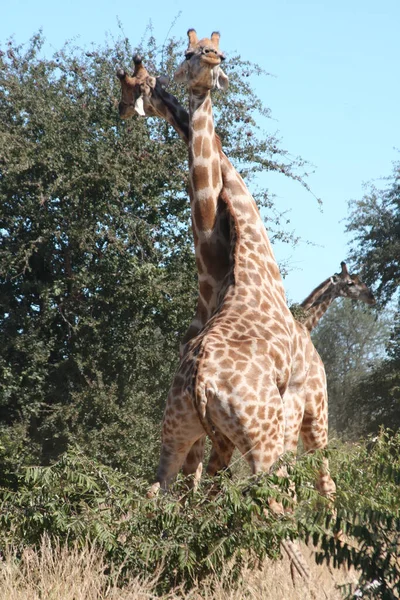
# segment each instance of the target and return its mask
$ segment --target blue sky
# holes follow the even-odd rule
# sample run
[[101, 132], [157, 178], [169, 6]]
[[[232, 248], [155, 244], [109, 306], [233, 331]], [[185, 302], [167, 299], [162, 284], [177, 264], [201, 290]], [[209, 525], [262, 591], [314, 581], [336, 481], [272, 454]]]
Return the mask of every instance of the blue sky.
[[322, 212], [313, 196], [294, 183], [270, 174], [261, 175], [260, 183], [276, 195], [279, 208], [289, 210], [290, 226], [299, 236], [315, 245], [303, 243], [294, 249], [281, 245], [274, 246], [278, 261], [288, 260], [292, 270], [284, 281], [289, 300], [300, 301], [325, 278], [339, 270], [340, 262], [347, 257], [349, 239], [344, 233], [349, 199], [362, 198], [364, 182], [375, 180], [378, 186], [385, 186], [379, 179], [391, 174], [392, 162], [399, 159], [400, 138], [400, 37], [398, 31], [400, 20], [400, 0], [347, 0], [325, 1], [276, 0], [239, 2], [189, 3], [182, 0], [113, 3], [102, 0], [72, 0], [62, 3], [46, 0], [14, 0], [3, 7], [0, 23], [0, 48], [11, 35], [18, 42], [26, 42], [41, 27], [47, 42], [46, 53], [59, 49], [68, 38], [83, 46], [102, 42], [107, 34], [119, 36], [119, 21], [133, 46], [141, 39], [150, 20], [157, 40], [162, 44], [176, 16], [176, 22], [171, 32], [172, 36], [185, 38], [187, 29], [194, 26], [201, 38], [218, 29], [221, 33], [221, 47], [227, 55], [239, 52], [243, 58], [257, 63], [274, 76], [255, 77], [252, 83], [265, 104], [271, 108], [273, 119], [266, 122], [264, 127], [271, 133], [279, 132], [282, 146], [295, 156], [299, 155], [316, 166], [308, 181], [314, 194], [323, 200]]

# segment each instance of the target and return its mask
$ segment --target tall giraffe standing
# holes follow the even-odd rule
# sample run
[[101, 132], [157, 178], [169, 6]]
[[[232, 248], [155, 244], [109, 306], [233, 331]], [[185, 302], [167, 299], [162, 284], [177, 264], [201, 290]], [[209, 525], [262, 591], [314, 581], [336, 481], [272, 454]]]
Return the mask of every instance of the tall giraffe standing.
[[305, 311], [304, 316], [300, 319], [304, 326], [310, 331], [314, 328], [325, 313], [335, 298], [344, 297], [363, 302], [369, 305], [375, 305], [376, 301], [372, 292], [365, 283], [363, 283], [358, 275], [354, 274], [350, 275], [345, 262], [341, 262], [341, 272], [335, 274], [327, 279], [314, 289], [300, 305]]
[[[291, 449], [300, 429], [307, 449], [326, 446], [326, 392], [323, 368], [307, 333], [293, 318], [285, 302], [283, 286], [267, 235], [254, 201], [240, 177], [229, 162], [221, 157], [221, 169], [224, 187], [220, 194], [226, 203], [234, 223], [231, 234], [235, 241], [231, 246], [231, 267], [225, 279], [225, 289], [221, 291], [218, 309], [201, 333], [188, 343], [188, 349], [176, 374], [168, 399], [163, 424], [163, 443], [156, 485], [165, 487], [178, 471], [193, 443], [208, 433], [220, 451], [225, 452], [214, 433], [212, 426], [225, 435], [232, 447], [237, 446], [246, 457], [253, 471], [267, 470], [284, 449]], [[199, 41], [190, 31], [187, 58], [177, 77], [187, 76], [189, 87], [196, 90], [196, 102], [200, 101], [201, 91], [209, 92], [215, 80], [214, 66], [219, 65], [216, 39]], [[323, 472], [319, 482], [319, 490], [324, 493], [333, 492], [334, 486], [328, 472]], [[214, 65], [209, 61], [210, 51]]]
[[[127, 118], [136, 112], [151, 116], [158, 116], [167, 120], [175, 129], [183, 140], [187, 143], [189, 138], [188, 125], [188, 115], [175, 98], [161, 87], [166, 84], [166, 78], [161, 77], [157, 78], [150, 76], [142, 65], [140, 57], [135, 57], [135, 71], [132, 78], [120, 69], [117, 74], [121, 82], [122, 98], [119, 107], [121, 118]], [[311, 384], [311, 393], [309, 387], [304, 408], [309, 410], [304, 413], [302, 434], [304, 439], [308, 438], [311, 447], [317, 447], [314, 442], [315, 436], [313, 429], [314, 417], [308, 418], [307, 414], [312, 415], [319, 410], [320, 398], [324, 398], [319, 393], [318, 387]], [[218, 431], [214, 431], [214, 436], [218, 441], [218, 453], [214, 449], [208, 468], [209, 473], [214, 473], [229, 463], [234, 445], [229, 439]], [[201, 464], [204, 448], [204, 435], [191, 447], [184, 466], [184, 473], [196, 472], [197, 479], [201, 473]], [[289, 555], [293, 565], [303, 577], [308, 578], [307, 567], [296, 546], [291, 541], [286, 541], [281, 544]], [[325, 374], [320, 360], [317, 354], [314, 358], [309, 374], [309, 383], [314, 378], [324, 383]], [[319, 490], [326, 494], [334, 492], [334, 485], [326, 468], [320, 472]], [[234, 169], [225, 155], [220, 151], [223, 172], [230, 172]], [[322, 423], [326, 407], [326, 401], [324, 409], [323, 405], [319, 419]], [[156, 492], [159, 482], [152, 487], [152, 493]], [[244, 185], [240, 177], [236, 174], [239, 181]]]

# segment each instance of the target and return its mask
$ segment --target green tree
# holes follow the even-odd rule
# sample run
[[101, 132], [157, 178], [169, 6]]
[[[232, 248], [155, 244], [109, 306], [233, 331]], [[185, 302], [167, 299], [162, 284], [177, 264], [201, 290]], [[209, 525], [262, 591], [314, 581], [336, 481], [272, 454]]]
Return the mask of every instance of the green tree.
[[[360, 415], [354, 423], [355, 412], [349, 408], [354, 395], [354, 390], [362, 380], [370, 376], [376, 366], [382, 363], [385, 353], [385, 345], [389, 336], [389, 329], [388, 318], [382, 314], [378, 315], [374, 310], [352, 301], [342, 299], [335, 302], [331, 307], [312, 334], [313, 340], [324, 363], [327, 376], [329, 404], [329, 418], [330, 428], [342, 435], [345, 431], [347, 435], [360, 432]], [[361, 405], [360, 412], [365, 411]]]
[[1, 309], [0, 324], [3, 342], [1, 353], [2, 386], [0, 403], [2, 426], [26, 424], [26, 434], [38, 457], [45, 462], [57, 456], [73, 438], [87, 445], [95, 453], [119, 466], [123, 463], [120, 453], [139, 463], [140, 445], [144, 430], [149, 432], [148, 443], [154, 443], [154, 423], [160, 420], [162, 400], [168, 388], [167, 382], [174, 365], [176, 344], [191, 313], [195, 292], [192, 257], [187, 229], [187, 205], [180, 167], [185, 152], [173, 137], [151, 140], [145, 123], [139, 120], [134, 130], [120, 124], [114, 101], [117, 92], [113, 66], [121, 49], [95, 51], [86, 55], [64, 49], [49, 60], [40, 57], [42, 36], [34, 36], [27, 50], [9, 44], [0, 69], [0, 147]]
[[353, 235], [351, 251], [351, 258], [362, 271], [364, 280], [370, 285], [377, 286], [377, 294], [385, 305], [398, 292], [400, 281], [400, 163], [395, 163], [391, 177], [387, 177], [388, 185], [385, 189], [379, 189], [373, 185], [369, 185], [365, 194], [361, 200], [354, 200], [349, 203], [351, 212], [347, 224], [347, 231]]
[[363, 433], [377, 433], [382, 425], [396, 431], [400, 426], [400, 311], [397, 311], [387, 347], [387, 357], [376, 366], [373, 371], [364, 378], [353, 388], [348, 407], [348, 416], [357, 426], [356, 430]]
[[[191, 235], [189, 204], [186, 191], [187, 149], [164, 121], [150, 119], [121, 122], [118, 115], [119, 84], [115, 76], [116, 67], [128, 65], [133, 52], [126, 40], [87, 51], [67, 45], [50, 58], [42, 57], [43, 37], [39, 33], [26, 47], [7, 42], [0, 54], [0, 332], [3, 340], [0, 350], [0, 425], [2, 463], [9, 473], [15, 460], [50, 462], [71, 444], [77, 444], [101, 461], [136, 474], [152, 472], [162, 407], [177, 362], [179, 341], [194, 311], [197, 287]], [[226, 148], [248, 181], [261, 169], [273, 169], [299, 180], [301, 163], [291, 163], [275, 139], [256, 128], [256, 116], [269, 114], [251, 89], [248, 76], [260, 69], [234, 56], [226, 65], [232, 83], [228, 94], [215, 97], [217, 125]], [[140, 50], [152, 71], [172, 74], [182, 50], [181, 43], [171, 40], [161, 53], [152, 37]], [[275, 221], [280, 220], [265, 189], [260, 191], [258, 199]], [[286, 236], [278, 228], [275, 235]]]
[[354, 416], [361, 411], [356, 407], [362, 407], [363, 418], [362, 423], [358, 420], [363, 431], [376, 432], [380, 424], [395, 428], [400, 426], [400, 301], [399, 293], [400, 269], [400, 163], [395, 163], [390, 177], [386, 178], [387, 184], [382, 190], [370, 184], [362, 199], [350, 203], [351, 212], [347, 224], [347, 231], [353, 234], [351, 257], [362, 271], [365, 281], [376, 288], [376, 294], [383, 306], [391, 302], [395, 308], [390, 337], [387, 346], [387, 355], [384, 361], [353, 390], [352, 401], [349, 408]]

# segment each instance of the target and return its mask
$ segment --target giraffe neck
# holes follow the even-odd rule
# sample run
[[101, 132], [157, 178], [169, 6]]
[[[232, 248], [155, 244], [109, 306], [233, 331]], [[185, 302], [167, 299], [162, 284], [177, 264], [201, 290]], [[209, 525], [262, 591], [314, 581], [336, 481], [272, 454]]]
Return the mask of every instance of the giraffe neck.
[[329, 277], [316, 287], [303, 301], [300, 306], [305, 309], [309, 309], [314, 303], [319, 301], [319, 300], [332, 284], [331, 278]]
[[164, 118], [175, 130], [187, 146], [189, 143], [189, 113], [182, 107], [174, 96], [168, 92], [157, 82], [151, 101], [156, 113], [162, 118]]
[[235, 287], [239, 295], [246, 294], [247, 298], [253, 297], [258, 299], [251, 302], [254, 307], [262, 302], [262, 313], [265, 314], [278, 308], [283, 316], [290, 312], [287, 306], [283, 284], [279, 269], [275, 259], [270, 241], [255, 201], [241, 177], [227, 158], [221, 161], [224, 190], [223, 195], [235, 225], [236, 241], [233, 247], [234, 255], [233, 259]]
[[[220, 271], [219, 294], [220, 299], [224, 296], [226, 287], [234, 280], [235, 284], [247, 293], [262, 280], [267, 279], [270, 291], [269, 296], [270, 305], [278, 304], [281, 311], [288, 312], [283, 285], [269, 239], [255, 202], [239, 174], [222, 151], [219, 141], [214, 131], [211, 102], [209, 93], [202, 99], [198, 97], [191, 97], [190, 112], [190, 122], [188, 127], [188, 116], [175, 97], [161, 87], [157, 87], [158, 94], [156, 99], [158, 111], [174, 128], [183, 140], [191, 145], [193, 155], [195, 152], [197, 135], [193, 135], [195, 127], [202, 126], [200, 131], [204, 131], [204, 101], [208, 100], [210, 104], [206, 103], [207, 136], [209, 139], [213, 131], [213, 138], [218, 149], [223, 186], [220, 196], [227, 207], [234, 224], [234, 231], [230, 232], [231, 237], [229, 241], [229, 230], [225, 230], [224, 251], [225, 257], [224, 270]], [[202, 285], [203, 275], [199, 275], [200, 289], [208, 290], [208, 285]], [[192, 214], [196, 209], [196, 196], [192, 202]], [[195, 234], [195, 247], [201, 245]], [[230, 260], [226, 255], [228, 242], [230, 253]], [[221, 260], [221, 256], [214, 254], [214, 259]], [[252, 267], [250, 275], [248, 269], [248, 263]], [[217, 211], [222, 207], [215, 204]], [[204, 274], [203, 264], [200, 268]], [[197, 165], [201, 167], [201, 160]], [[260, 288], [256, 292], [260, 295]], [[197, 141], [197, 147], [201, 144]], [[225, 220], [220, 219], [221, 224]]]
[[215, 223], [219, 195], [222, 188], [222, 179], [220, 166], [218, 142], [215, 134], [210, 92], [198, 93], [191, 91], [189, 101], [189, 177], [190, 193], [194, 217], [193, 221], [195, 232], [200, 238], [206, 238], [210, 236]]
[[[226, 286], [234, 280], [236, 287], [240, 285], [249, 292], [253, 283], [256, 287], [259, 281], [267, 279], [270, 287], [272, 305], [274, 297], [282, 310], [287, 309], [283, 284], [267, 233], [254, 200], [241, 177], [222, 150], [219, 139], [215, 133], [210, 92], [200, 95], [190, 94], [189, 136], [190, 177], [195, 184], [205, 176], [204, 163], [208, 164], [207, 178], [213, 181], [212, 189], [199, 190], [194, 188], [192, 192], [192, 208], [196, 213], [196, 206], [205, 206], [205, 199], [208, 204], [209, 215], [218, 213], [217, 191], [227, 207], [234, 224], [229, 246], [230, 254], [229, 264], [235, 272], [228, 274], [228, 264], [225, 269], [225, 281], [220, 291], [220, 298], [224, 296]], [[173, 120], [177, 123], [177, 101], [175, 101]], [[171, 110], [171, 95], [166, 100]], [[249, 264], [254, 274], [249, 275]]]
[[302, 307], [306, 309], [307, 313], [306, 317], [303, 321], [303, 323], [310, 332], [314, 328], [325, 313], [333, 301], [337, 296], [336, 287], [332, 282], [331, 278], [329, 278], [323, 282], [316, 288], [311, 293], [300, 305]]
[[214, 130], [210, 91], [201, 94], [191, 91], [189, 98], [189, 136], [188, 140], [189, 156], [189, 189], [196, 262], [198, 271], [199, 287], [199, 299], [197, 311], [198, 326], [203, 326], [211, 316], [216, 307], [222, 284], [229, 270], [230, 250], [230, 233], [229, 216], [226, 210], [226, 206], [221, 199], [222, 181], [219, 152], [220, 144]]
[[[197, 310], [194, 318], [182, 341], [182, 346], [202, 328], [215, 310], [222, 285], [229, 270], [230, 250], [230, 218], [225, 205], [216, 190], [211, 190], [209, 195], [203, 190], [195, 191], [192, 181], [196, 182], [204, 172], [205, 157], [197, 156], [198, 146], [203, 151], [205, 147], [200, 137], [199, 122], [203, 118], [201, 114], [204, 109], [204, 99], [197, 97], [193, 99], [190, 116], [174, 96], [166, 91], [157, 80], [156, 86], [151, 96], [147, 100], [151, 108], [150, 113], [165, 119], [175, 130], [189, 148], [189, 160], [191, 164], [189, 182], [192, 222], [196, 262], [198, 272], [199, 294]], [[211, 111], [211, 121], [210, 114], [206, 115], [207, 122], [206, 127], [207, 136], [213, 137], [215, 146], [220, 151], [220, 141], [214, 132], [213, 136], [209, 132], [213, 125]], [[211, 103], [207, 109], [211, 110]], [[210, 94], [207, 101], [210, 102]], [[210, 222], [212, 226], [210, 231]]]

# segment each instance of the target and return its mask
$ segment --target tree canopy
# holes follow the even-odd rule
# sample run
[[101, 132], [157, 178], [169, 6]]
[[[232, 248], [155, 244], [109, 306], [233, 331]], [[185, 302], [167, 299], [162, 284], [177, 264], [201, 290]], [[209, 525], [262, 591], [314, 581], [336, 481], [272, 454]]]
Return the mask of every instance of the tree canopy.
[[351, 250], [351, 257], [362, 270], [365, 281], [369, 284], [377, 285], [377, 293], [384, 305], [397, 294], [400, 282], [400, 162], [394, 165], [392, 175], [385, 180], [389, 183], [383, 190], [371, 184], [367, 187], [366, 192], [361, 200], [354, 200], [350, 202], [350, 215], [347, 222], [347, 231], [354, 235]]
[[[347, 299], [341, 299], [333, 303], [318, 325], [312, 335], [313, 340], [325, 366], [328, 386], [329, 410], [329, 420], [330, 430], [341, 436], [347, 436], [356, 437], [365, 432], [369, 407], [367, 402], [354, 402], [355, 389], [359, 386], [361, 382], [370, 378], [375, 369], [379, 368], [385, 357], [385, 349], [390, 333], [389, 317], [385, 314], [377, 314], [375, 309]], [[379, 426], [375, 422], [375, 428]]]

